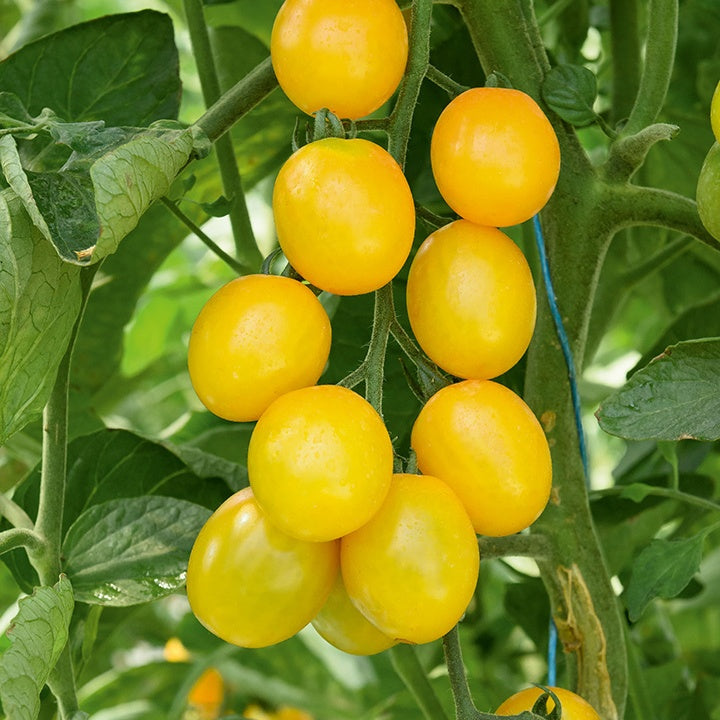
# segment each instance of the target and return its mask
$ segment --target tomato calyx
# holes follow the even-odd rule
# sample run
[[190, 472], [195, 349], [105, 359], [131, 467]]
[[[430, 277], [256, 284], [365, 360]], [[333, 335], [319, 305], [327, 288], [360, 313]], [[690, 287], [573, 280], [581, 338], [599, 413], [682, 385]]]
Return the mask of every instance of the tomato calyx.
[[[348, 134], [342, 120], [327, 108], [321, 108], [315, 114], [312, 122], [305, 122], [303, 131], [303, 118], [297, 117], [292, 136], [292, 151], [295, 152], [303, 146], [315, 141], [331, 137], [342, 139], [346, 139]], [[356, 137], [357, 133], [354, 121], [350, 120], [349, 137]]]

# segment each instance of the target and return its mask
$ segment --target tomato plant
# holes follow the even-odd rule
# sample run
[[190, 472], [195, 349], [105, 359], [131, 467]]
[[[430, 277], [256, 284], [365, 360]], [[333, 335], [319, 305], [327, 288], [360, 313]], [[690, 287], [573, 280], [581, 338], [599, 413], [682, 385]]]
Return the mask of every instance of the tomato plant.
[[535, 215], [547, 202], [557, 182], [560, 165], [560, 149], [554, 130], [542, 110], [530, 96], [517, 90], [504, 88], [472, 88], [453, 99], [443, 111], [433, 131], [431, 148], [432, 170], [439, 189], [446, 202], [461, 216], [478, 224], [503, 227], [521, 223]]
[[494, 228], [478, 226], [463, 219], [449, 224], [431, 234], [419, 248], [413, 259], [407, 282], [407, 306], [410, 325], [421, 347], [434, 362], [445, 371], [462, 378], [489, 379], [502, 374], [515, 365], [527, 349], [535, 326], [536, 306], [535, 287], [531, 271], [523, 254], [510, 238]]
[[309, 114], [326, 107], [340, 117], [355, 119], [369, 115], [389, 99], [402, 79], [407, 59], [407, 30], [400, 10], [393, 0], [372, 0], [362, 3], [349, 3], [342, 0], [286, 0], [278, 12], [273, 27], [270, 48], [274, 70], [281, 88], [298, 107]]
[[329, 354], [331, 338], [330, 322], [323, 307], [310, 290], [297, 281], [289, 278], [264, 275], [248, 275], [232, 281], [216, 292], [204, 306], [193, 325], [188, 351], [188, 368], [193, 387], [205, 406], [215, 414], [227, 420], [240, 421], [256, 420], [274, 399], [288, 391], [314, 384], [322, 373]]
[[439, 477], [451, 486], [462, 500], [477, 532], [484, 535], [501, 536], [519, 532], [536, 520], [544, 509], [550, 495], [552, 472], [550, 453], [542, 427], [524, 401], [509, 389], [493, 381], [467, 380], [444, 388], [433, 395], [418, 415], [412, 430], [412, 444], [421, 471]]
[[212, 632], [228, 642], [244, 647], [263, 647], [288, 638], [300, 630], [315, 616], [326, 600], [338, 571], [338, 546], [336, 542], [310, 543], [290, 537], [276, 529], [259, 507], [250, 489], [246, 489], [233, 495], [218, 508], [201, 530], [191, 552], [187, 572], [187, 594], [194, 614]]
[[[550, 689], [557, 697], [561, 704], [562, 710], [562, 717], [566, 720], [600, 720], [600, 717], [590, 704], [577, 694], [564, 688], [552, 687]], [[531, 687], [520, 691], [506, 699], [496, 710], [496, 714], [503, 716], [510, 715], [517, 715], [525, 711], [531, 710], [535, 702], [544, 691], [538, 687]], [[550, 697], [547, 702], [547, 710], [552, 711], [556, 704]]]
[[302, 276], [321, 289], [340, 295], [367, 293], [384, 285], [396, 275], [407, 258], [412, 244], [415, 222], [413, 198], [404, 175], [394, 159], [382, 148], [368, 140], [327, 138], [306, 145], [291, 156], [278, 173], [273, 192], [273, 211], [280, 245], [289, 262]]

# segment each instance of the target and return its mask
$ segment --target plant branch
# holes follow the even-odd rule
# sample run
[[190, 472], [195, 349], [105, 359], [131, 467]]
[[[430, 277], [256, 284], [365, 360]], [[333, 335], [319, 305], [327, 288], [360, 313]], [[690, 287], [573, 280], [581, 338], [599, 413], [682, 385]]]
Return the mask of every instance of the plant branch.
[[673, 139], [679, 131], [679, 126], [663, 123], [656, 123], [644, 128], [635, 134], [628, 136], [619, 136], [618, 140], [611, 145], [608, 158], [602, 168], [605, 178], [611, 181], [628, 181], [644, 162], [651, 147], [660, 141]]
[[[648, 26], [644, 65], [637, 95], [627, 123], [622, 130], [622, 135], [633, 135], [654, 122], [660, 112], [665, 101], [670, 81], [674, 61], [678, 26], [678, 0], [650, 0], [648, 14]], [[625, 68], [621, 67], [620, 71], [624, 72]]]
[[448, 717], [441, 705], [419, 661], [414, 647], [407, 644], [400, 644], [393, 647], [389, 650], [392, 663], [395, 670], [415, 699], [426, 720], [448, 720]]
[[443, 638], [443, 648], [456, 710], [456, 720], [473, 720], [477, 715], [477, 709], [473, 701], [468, 684], [459, 637], [458, 625], [455, 625]]
[[382, 417], [382, 406], [384, 375], [384, 366], [390, 327], [395, 314], [392, 292], [392, 283], [389, 283], [375, 292], [375, 302], [372, 332], [368, 351], [364, 361], [365, 371], [365, 396], [368, 401]]
[[[643, 484], [641, 490], [644, 497], [649, 496], [660, 497], [699, 507], [705, 510], [716, 512], [720, 511], [720, 503], [693, 495], [673, 488], [651, 486]], [[590, 496], [592, 500], [608, 496], [618, 495], [623, 496], [627, 499], [636, 502], [638, 501], [627, 493], [633, 486], [616, 486], [592, 492]]]
[[0, 532], [0, 555], [10, 551], [19, 547], [24, 547], [29, 551], [37, 553], [43, 551], [43, 542], [39, 535], [31, 529], [25, 528], [14, 528]]
[[469, 87], [459, 83], [433, 65], [429, 64], [426, 71], [426, 78], [432, 82], [440, 88], [444, 90], [453, 98], [469, 89]]
[[5, 493], [0, 493], [0, 516], [5, 517], [13, 527], [31, 530], [34, 528], [34, 523], [24, 510]]
[[195, 123], [214, 142], [228, 132], [237, 121], [251, 110], [279, 86], [273, 70], [270, 56], [260, 63], [249, 73], [209, 106], [206, 111]]
[[252, 270], [249, 266], [238, 261], [223, 250], [198, 226], [186, 215], [180, 210], [177, 204], [165, 197], [161, 197], [161, 201], [166, 208], [174, 215], [196, 236], [215, 254], [240, 275], [252, 272]]
[[[215, 140], [216, 155], [220, 172], [224, 195], [232, 201], [229, 216], [238, 256], [243, 263], [255, 267], [260, 265], [262, 258], [254, 237], [231, 136], [226, 133]], [[220, 98], [221, 92], [203, 10], [202, 0], [183, 0], [191, 41], [206, 106], [210, 106]]]
[[638, 0], [610, 0], [609, 5], [611, 50], [612, 54], [612, 119], [616, 122], [629, 116], [640, 85], [641, 51], [639, 37], [639, 13]]
[[540, 561], [549, 559], [551, 551], [550, 543], [545, 535], [535, 533], [533, 534], [519, 534], [502, 537], [491, 537], [479, 536], [478, 540], [481, 558], [485, 559], [509, 557], [530, 557]]

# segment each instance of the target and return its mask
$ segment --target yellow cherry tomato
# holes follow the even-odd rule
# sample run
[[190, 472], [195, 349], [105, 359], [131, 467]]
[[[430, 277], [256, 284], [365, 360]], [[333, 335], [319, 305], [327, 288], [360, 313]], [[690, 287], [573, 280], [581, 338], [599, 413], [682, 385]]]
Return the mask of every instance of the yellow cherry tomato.
[[306, 279], [319, 288], [338, 295], [354, 295], [376, 290], [391, 280], [402, 267], [411, 249], [415, 225], [414, 201], [407, 182], [398, 164], [383, 148], [367, 140], [327, 138], [306, 145], [293, 154], [280, 170], [274, 186], [273, 209], [279, 242], [290, 264]]
[[273, 400], [288, 391], [316, 383], [328, 359], [331, 341], [330, 321], [320, 302], [306, 286], [292, 278], [264, 275], [249, 275], [231, 281], [215, 293], [203, 307], [194, 324], [189, 342], [188, 363], [190, 378], [198, 397], [211, 412], [227, 420], [240, 421], [255, 421]]
[[324, 606], [312, 622], [315, 629], [328, 643], [347, 653], [358, 655], [370, 655], [378, 653], [395, 645], [397, 641], [383, 633], [361, 614], [352, 602], [346, 590], [340, 573]]
[[248, 451], [248, 477], [258, 502], [273, 523], [284, 533], [309, 541], [325, 541], [340, 537], [366, 523], [383, 502], [391, 482], [393, 467], [393, 448], [388, 432], [380, 416], [364, 398], [349, 389], [332, 385], [321, 385], [294, 391], [279, 398], [263, 414], [253, 430]]
[[202, 528], [191, 551], [187, 573], [187, 592], [190, 605], [196, 617], [206, 628], [225, 641], [239, 646], [251, 648], [267, 646], [289, 638], [310, 622], [324, 604], [337, 575], [339, 559], [337, 542], [309, 543], [287, 536], [269, 522], [255, 500], [249, 487], [232, 496], [219, 507]]
[[400, 474], [394, 476], [388, 496], [380, 509], [367, 524], [341, 539], [341, 571], [348, 594], [361, 613], [385, 634], [403, 642], [424, 643], [439, 639], [459, 621], [474, 593], [479, 569], [479, 554], [476, 535], [461, 502], [445, 482], [430, 476]]
[[[556, 687], [548, 688], [555, 693], [562, 707], [562, 720], [601, 720], [600, 716], [587, 701], [572, 691]], [[517, 715], [524, 711], [531, 710], [535, 702], [544, 691], [537, 687], [531, 687], [518, 692], [510, 697], [502, 703], [495, 713], [502, 716]], [[550, 697], [547, 704], [548, 710], [552, 710], [556, 705]]]
[[714, 92], [711, 103], [711, 114], [710, 112], [711, 125], [716, 141], [720, 144], [720, 82], [719, 82]]
[[720, 144], [716, 142], [711, 147], [704, 161], [699, 174], [696, 190], [697, 211], [705, 228], [715, 239], [720, 240]]
[[407, 309], [411, 327], [421, 347], [434, 362], [450, 374], [463, 378], [489, 379], [500, 375], [515, 365], [527, 349], [533, 333], [536, 314], [536, 298], [533, 277], [524, 255], [511, 239], [497, 229], [476, 225], [465, 220], [458, 220], [434, 232], [422, 244], [412, 262], [407, 283]]
[[407, 29], [402, 14], [394, 0], [285, 0], [276, 17], [271, 34], [271, 56], [274, 70], [280, 86], [293, 103], [308, 114], [327, 107], [340, 117], [358, 119], [373, 112], [389, 99], [401, 81], [407, 61], [408, 49]]
[[412, 429], [411, 444], [417, 455], [418, 466], [423, 473], [437, 476], [447, 482], [463, 502], [477, 533], [490, 536], [503, 536], [518, 532], [533, 523], [541, 513], [549, 499], [552, 473], [549, 447], [542, 427], [530, 409], [520, 397], [506, 387], [488, 380], [467, 380], [444, 388], [434, 394], [420, 412]]
[[558, 141], [550, 122], [534, 100], [522, 91], [500, 88], [473, 88], [463, 93], [450, 102], [442, 112], [434, 129], [431, 142], [431, 161], [433, 173], [439, 190], [445, 200], [460, 216], [478, 224], [499, 227], [511, 226], [523, 222], [539, 212], [551, 196], [559, 176], [560, 154]]
[[187, 699], [189, 705], [195, 712], [199, 720], [216, 720], [220, 715], [223, 703], [225, 691], [223, 677], [215, 667], [208, 667], [200, 676], [189, 691]]

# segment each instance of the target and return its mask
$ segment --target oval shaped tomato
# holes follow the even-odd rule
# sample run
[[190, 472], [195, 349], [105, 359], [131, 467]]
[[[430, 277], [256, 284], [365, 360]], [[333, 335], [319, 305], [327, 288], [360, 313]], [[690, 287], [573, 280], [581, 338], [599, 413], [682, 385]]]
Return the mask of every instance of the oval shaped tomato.
[[321, 385], [294, 391], [279, 398], [263, 414], [254, 429], [249, 444], [247, 465], [249, 480], [259, 504], [279, 529], [288, 534], [309, 541], [325, 541], [340, 537], [358, 528], [370, 518], [382, 503], [390, 485], [393, 468], [393, 448], [388, 432], [380, 416], [366, 400], [349, 389], [332, 385]]
[[523, 222], [539, 212], [551, 196], [558, 178], [560, 166], [560, 153], [558, 141], [550, 122], [537, 104], [529, 95], [517, 90], [501, 88], [473, 88], [458, 96], [448, 104], [441, 114], [434, 129], [431, 142], [431, 161], [433, 173], [439, 190], [448, 205], [461, 216], [477, 224], [498, 227], [510, 226]]
[[401, 81], [407, 61], [408, 49], [407, 31], [402, 14], [394, 0], [286, 0], [276, 16], [271, 35], [271, 59], [279, 84], [291, 101], [309, 115], [326, 107], [340, 117], [354, 119], [370, 114], [389, 99]]
[[465, 220], [458, 220], [432, 233], [422, 244], [412, 262], [407, 283], [407, 310], [413, 332], [421, 347], [435, 363], [450, 374], [463, 378], [489, 379], [498, 376], [512, 367], [526, 351], [534, 331], [536, 312], [536, 296], [532, 274], [524, 255], [511, 239], [497, 229], [476, 225]]
[[433, 395], [420, 412], [412, 428], [411, 441], [421, 471], [446, 481], [462, 501], [477, 533], [489, 536], [503, 536], [518, 532], [532, 524], [542, 512], [550, 496], [552, 471], [548, 443], [541, 426], [530, 409], [520, 397], [506, 387], [488, 380], [467, 380], [444, 388]]
[[720, 143], [720, 81], [715, 88], [711, 102], [711, 110], [710, 115], [711, 125], [716, 141]]
[[385, 634], [400, 641], [414, 643], [430, 642], [443, 636], [459, 621], [472, 597], [477, 583], [479, 567], [479, 554], [476, 535], [460, 500], [442, 480], [429, 476], [401, 474], [393, 476], [393, 482], [383, 505], [367, 524], [341, 539], [341, 571], [348, 594], [361, 613]]
[[328, 359], [331, 341], [330, 321], [320, 302], [304, 284], [290, 278], [266, 275], [249, 275], [232, 280], [215, 293], [203, 307], [193, 326], [188, 349], [188, 365], [191, 382], [199, 398], [210, 411], [228, 421], [255, 421], [273, 400], [286, 392], [316, 383]]
[[315, 629], [328, 643], [345, 652], [357, 655], [370, 655], [378, 653], [395, 645], [397, 641], [383, 633], [362, 615], [352, 602], [346, 590], [340, 573], [324, 606], [312, 622]]
[[269, 522], [255, 500], [249, 487], [228, 498], [216, 511], [201, 530], [192, 548], [187, 571], [187, 594], [193, 613], [206, 628], [226, 642], [249, 648], [264, 647], [289, 638], [309, 623], [323, 605], [336, 578], [339, 565], [338, 542], [310, 543], [287, 536]]
[[273, 209], [279, 242], [290, 264], [305, 278], [318, 288], [340, 295], [354, 295], [376, 290], [391, 280], [402, 267], [411, 249], [415, 225], [415, 208], [410, 188], [398, 164], [383, 148], [367, 140], [327, 138], [305, 145], [290, 157], [278, 174], [273, 191]]
[[708, 152], [699, 175], [696, 192], [697, 209], [702, 222], [708, 232], [716, 239], [720, 241], [720, 145], [716, 141]]
[[[580, 696], [573, 692], [562, 688], [550, 687], [560, 702], [562, 709], [562, 720], [601, 720], [600, 715], [593, 709], [591, 705]], [[495, 713], [502, 716], [518, 715], [522, 712], [531, 710], [535, 702], [544, 691], [537, 687], [531, 687], [518, 692], [510, 697], [502, 703]], [[555, 704], [551, 697], [547, 703], [548, 710], [552, 710]]]

